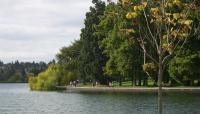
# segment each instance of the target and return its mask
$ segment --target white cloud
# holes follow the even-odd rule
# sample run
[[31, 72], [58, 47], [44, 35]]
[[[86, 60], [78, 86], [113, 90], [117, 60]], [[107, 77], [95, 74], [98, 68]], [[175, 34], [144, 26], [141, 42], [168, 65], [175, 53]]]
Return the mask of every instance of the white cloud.
[[74, 40], [79, 38], [80, 30], [84, 25], [85, 14], [89, 9], [92, 4], [92, 0], [0, 0], [0, 60], [3, 60], [5, 62], [9, 62], [17, 60], [22, 61], [48, 61], [54, 58], [57, 52], [58, 53], [60, 48], [64, 46], [70, 45]]
[[90, 0], [30, 0], [0, 0], [0, 60], [3, 60], [5, 62], [9, 62], [17, 60], [22, 61], [48, 61], [54, 58], [56, 53], [57, 53], [61, 47], [69, 45], [70, 43], [79, 38], [80, 30], [83, 26], [85, 15], [89, 8], [92, 4]]

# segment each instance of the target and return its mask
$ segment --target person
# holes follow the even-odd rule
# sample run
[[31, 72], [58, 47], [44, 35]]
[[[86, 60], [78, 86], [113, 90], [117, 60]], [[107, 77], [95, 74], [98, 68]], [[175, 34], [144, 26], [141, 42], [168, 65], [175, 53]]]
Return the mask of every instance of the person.
[[76, 87], [76, 81], [73, 81], [74, 87]]
[[70, 85], [72, 88], [72, 81], [70, 81]]
[[108, 86], [111, 87], [111, 83], [110, 80]]
[[98, 82], [96, 80], [96, 88], [98, 86]]
[[76, 80], [76, 86], [78, 86], [79, 82], [79, 80]]

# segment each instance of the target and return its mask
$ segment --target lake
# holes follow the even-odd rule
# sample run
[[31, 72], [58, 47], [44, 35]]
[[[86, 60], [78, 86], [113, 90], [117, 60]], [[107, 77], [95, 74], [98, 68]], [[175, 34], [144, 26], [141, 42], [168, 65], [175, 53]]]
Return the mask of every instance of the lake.
[[[56, 92], [34, 92], [30, 91], [27, 84], [0, 84], [0, 114], [157, 114], [157, 94], [143, 93], [128, 94], [112, 93], [78, 93]], [[176, 93], [168, 93], [164, 95], [164, 114], [200, 114], [200, 94], [193, 94], [189, 93], [185, 94], [181, 93], [182, 94]]]

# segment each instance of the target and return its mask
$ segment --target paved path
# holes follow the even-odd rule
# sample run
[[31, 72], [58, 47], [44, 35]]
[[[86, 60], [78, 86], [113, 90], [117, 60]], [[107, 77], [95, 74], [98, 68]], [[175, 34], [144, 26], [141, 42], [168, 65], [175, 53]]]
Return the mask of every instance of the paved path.
[[[132, 87], [134, 88], [128, 87], [129, 88], [122, 87], [116, 88], [118, 87], [77, 87], [61, 86], [57, 86], [57, 88], [62, 89], [66, 89], [67, 91], [76, 92], [115, 92], [132, 93], [145, 92], [156, 93], [158, 91], [158, 87]], [[196, 93], [200, 93], [200, 87], [163, 87], [163, 91], [166, 92], [181, 92]]]

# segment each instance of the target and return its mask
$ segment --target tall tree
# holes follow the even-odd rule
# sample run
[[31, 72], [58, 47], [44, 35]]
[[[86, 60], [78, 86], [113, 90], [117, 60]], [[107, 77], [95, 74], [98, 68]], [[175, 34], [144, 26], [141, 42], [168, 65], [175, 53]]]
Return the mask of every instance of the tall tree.
[[90, 7], [90, 12], [88, 12], [86, 13], [85, 26], [81, 31], [81, 39], [80, 37], [81, 45], [83, 47], [81, 47], [79, 59], [80, 61], [79, 66], [80, 64], [80, 69], [79, 67], [81, 77], [85, 80], [89, 81], [90, 80], [96, 80], [103, 81], [103, 71], [102, 67], [103, 67], [105, 63], [105, 58], [103, 54], [102, 56], [102, 51], [99, 47], [99, 45], [98, 43], [100, 39], [95, 35], [94, 34], [96, 31], [96, 27], [99, 23], [100, 21], [100, 17], [103, 15], [105, 7], [105, 3], [100, 0], [93, 0], [92, 2], [94, 5], [94, 7]]
[[[73, 74], [75, 78], [70, 78], [73, 79], [74, 79], [79, 76], [80, 79], [81, 77], [80, 78], [79, 68], [79, 64], [80, 62], [79, 57], [81, 48], [81, 44], [80, 41], [76, 41], [71, 45], [67, 47], [63, 47], [57, 55], [58, 62], [60, 70], [59, 70], [61, 74], [61, 77], [59, 77], [59, 83], [60, 81], [59, 85], [65, 80], [61, 80], [65, 78], [63, 77], [68, 77], [69, 74]], [[69, 80], [67, 81], [71, 81], [73, 80]]]
[[[177, 50], [181, 50], [181, 49], [184, 45], [185, 44], [192, 29], [192, 24], [193, 20], [191, 18], [190, 13], [192, 9], [195, 9], [195, 3], [193, 2], [186, 2], [179, 0], [154, 0], [150, 1], [146, 0], [142, 0], [138, 2], [131, 2], [131, 0], [122, 0], [123, 5], [126, 7], [131, 7], [129, 11], [126, 16], [129, 19], [135, 24], [132, 28], [132, 31], [135, 31], [133, 39], [139, 43], [142, 50], [144, 54], [144, 60], [145, 60], [147, 56], [153, 62], [149, 63], [145, 63], [144, 65], [151, 69], [158, 69], [158, 88], [159, 86], [158, 93], [158, 113], [161, 114], [163, 113], [162, 108], [162, 90], [163, 72], [165, 68], [165, 64], [167, 63], [169, 58], [173, 56], [174, 52]], [[156, 56], [153, 56], [148, 49], [149, 46], [155, 50]], [[127, 31], [131, 31], [128, 28]], [[182, 46], [179, 49], [178, 46]], [[148, 46], [145, 44], [149, 44]]]
[[121, 87], [122, 78], [130, 78], [134, 80], [139, 77], [141, 78], [143, 76], [136, 76], [142, 71], [141, 66], [142, 66], [140, 57], [141, 53], [136, 50], [136, 45], [134, 42], [130, 42], [130, 37], [129, 33], [125, 32], [123, 32], [123, 28], [131, 26], [132, 23], [131, 23], [125, 18], [126, 10], [125, 8], [124, 10], [121, 4], [110, 3], [106, 8], [104, 14], [101, 19], [101, 21], [98, 27], [98, 31], [97, 33], [99, 37], [103, 39], [100, 43], [101, 48], [103, 49], [103, 53], [105, 53], [108, 58], [108, 60], [104, 69], [104, 71], [107, 75], [119, 78], [120, 85]]

